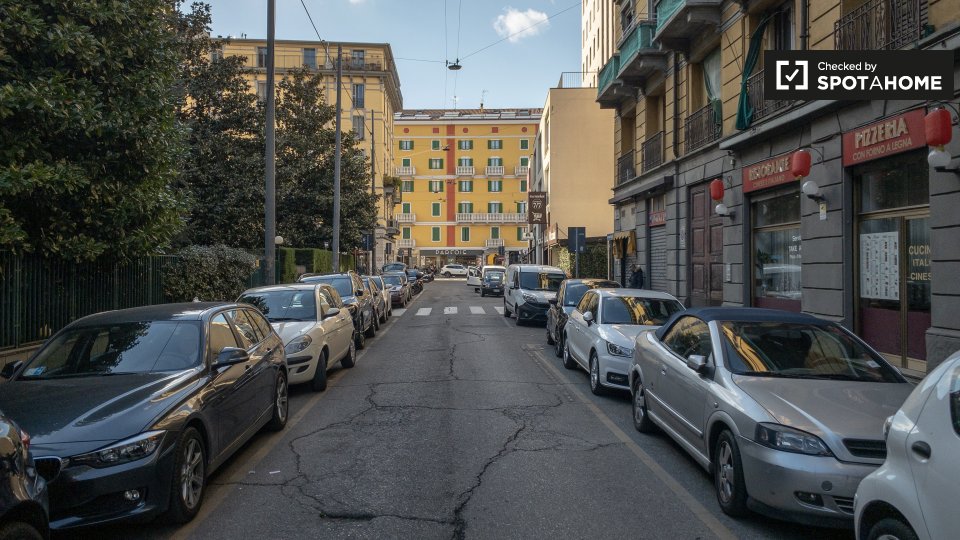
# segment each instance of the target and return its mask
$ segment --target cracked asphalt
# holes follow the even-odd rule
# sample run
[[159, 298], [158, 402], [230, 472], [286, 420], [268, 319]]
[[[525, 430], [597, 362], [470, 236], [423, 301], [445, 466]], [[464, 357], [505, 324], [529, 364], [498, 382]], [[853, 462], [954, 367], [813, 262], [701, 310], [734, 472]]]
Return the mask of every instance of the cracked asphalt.
[[[805, 527], [756, 516], [741, 520], [728, 519], [717, 507], [709, 476], [664, 435], [642, 436], [631, 427], [629, 394], [600, 397], [590, 395], [585, 372], [564, 370], [545, 342], [544, 327], [519, 327], [493, 310], [503, 302], [498, 298], [480, 298], [460, 280], [438, 280], [430, 284], [402, 316], [394, 316], [360, 356], [354, 369], [332, 372], [327, 391], [315, 395], [306, 388], [291, 388], [291, 421], [282, 433], [257, 435], [211, 478], [200, 516], [180, 528], [155, 524], [116, 526], [70, 534], [69, 538], [414, 538], [418, 539], [627, 537], [632, 538], [852, 538], [851, 532]], [[469, 306], [483, 306], [486, 315], [470, 314]], [[418, 308], [433, 308], [429, 316], [417, 316]], [[457, 314], [444, 315], [447, 305], [460, 308]]]

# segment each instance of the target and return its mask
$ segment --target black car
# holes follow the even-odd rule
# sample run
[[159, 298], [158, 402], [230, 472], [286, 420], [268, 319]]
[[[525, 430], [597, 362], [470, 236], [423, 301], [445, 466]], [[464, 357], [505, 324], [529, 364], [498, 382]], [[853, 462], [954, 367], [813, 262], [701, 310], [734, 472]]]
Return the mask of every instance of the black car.
[[49, 471], [59, 465], [58, 475], [49, 484], [51, 528], [58, 529], [106, 523], [126, 519], [148, 519], [164, 513], [170, 522], [187, 522], [199, 512], [208, 476], [264, 425], [277, 431], [285, 426], [288, 414], [287, 372], [283, 342], [256, 308], [236, 303], [194, 303], [156, 305], [101, 313], [78, 319], [55, 334], [25, 363], [14, 366], [7, 382], [0, 384], [0, 408], [32, 435], [31, 453]]
[[365, 287], [365, 294], [369, 292], [374, 305], [375, 318], [374, 325], [378, 331], [381, 324], [387, 322], [387, 317], [388, 307], [381, 291], [377, 284], [377, 280], [368, 276], [361, 277]]
[[483, 273], [480, 290], [482, 298], [488, 295], [503, 296], [504, 292], [505, 271], [488, 271]]
[[315, 275], [305, 275], [300, 278], [299, 282], [319, 282], [328, 284], [334, 287], [342, 299], [344, 304], [351, 312], [354, 322], [356, 349], [362, 349], [365, 345], [365, 338], [375, 336], [378, 328], [377, 317], [372, 296], [365, 286], [361, 277], [354, 270], [341, 273], [334, 273]]
[[411, 299], [412, 295], [410, 288], [409, 282], [405, 273], [401, 272], [390, 272], [383, 274], [383, 281], [390, 291], [392, 304], [404, 308]]
[[30, 451], [31, 440], [29, 434], [21, 429], [12, 421], [0, 414], [0, 461], [3, 465], [0, 469], [0, 539], [40, 539], [49, 537], [47, 486], [43, 471], [48, 471], [52, 475], [58, 474], [59, 460], [49, 463], [54, 467], [45, 467], [41, 464], [35, 464]]
[[550, 307], [547, 312], [546, 334], [548, 344], [555, 346], [555, 355], [562, 358], [563, 350], [563, 329], [569, 315], [576, 307], [585, 293], [589, 290], [599, 288], [618, 288], [622, 286], [617, 282], [603, 279], [567, 279], [562, 282], [555, 300], [549, 300]]

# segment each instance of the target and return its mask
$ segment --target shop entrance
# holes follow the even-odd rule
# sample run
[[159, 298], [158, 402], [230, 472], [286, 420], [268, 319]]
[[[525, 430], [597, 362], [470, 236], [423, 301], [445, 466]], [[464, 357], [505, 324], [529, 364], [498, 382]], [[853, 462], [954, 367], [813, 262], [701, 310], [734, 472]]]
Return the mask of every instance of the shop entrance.
[[688, 251], [690, 259], [689, 286], [689, 296], [688, 305], [693, 307], [721, 305], [723, 297], [723, 216], [717, 216], [713, 210], [714, 203], [709, 197], [708, 182], [691, 188], [689, 193], [690, 223], [690, 245]]

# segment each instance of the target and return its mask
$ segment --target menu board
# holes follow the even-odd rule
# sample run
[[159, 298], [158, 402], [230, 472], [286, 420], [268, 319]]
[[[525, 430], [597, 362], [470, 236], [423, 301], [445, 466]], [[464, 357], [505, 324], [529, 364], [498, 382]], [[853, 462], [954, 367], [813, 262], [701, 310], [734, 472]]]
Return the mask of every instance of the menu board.
[[899, 300], [900, 285], [899, 264], [899, 235], [897, 231], [889, 232], [860, 234], [860, 297], [865, 298], [887, 300]]

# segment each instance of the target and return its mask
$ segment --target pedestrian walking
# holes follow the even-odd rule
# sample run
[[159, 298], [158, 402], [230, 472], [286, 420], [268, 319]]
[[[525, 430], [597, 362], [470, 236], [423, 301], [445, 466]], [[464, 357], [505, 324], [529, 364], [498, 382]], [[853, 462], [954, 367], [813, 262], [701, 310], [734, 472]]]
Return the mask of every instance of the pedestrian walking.
[[629, 287], [637, 289], [642, 289], [644, 285], [644, 274], [642, 269], [639, 264], [633, 264], [629, 282]]

